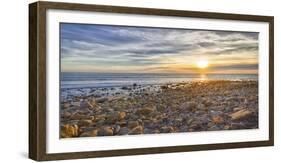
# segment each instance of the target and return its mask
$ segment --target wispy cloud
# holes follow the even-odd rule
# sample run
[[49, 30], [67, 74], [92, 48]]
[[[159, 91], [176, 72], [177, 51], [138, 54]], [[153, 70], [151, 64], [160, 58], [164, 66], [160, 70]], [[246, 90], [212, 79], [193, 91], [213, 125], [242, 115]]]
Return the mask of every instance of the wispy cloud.
[[[223, 60], [230, 66], [225, 69], [238, 70], [242, 68], [252, 70], [258, 67], [253, 66], [247, 67], [245, 62], [248, 58], [257, 62], [258, 48], [258, 33], [240, 32], [212, 31], [181, 29], [139, 27], [116, 26], [102, 25], [74, 24], [62, 23], [60, 27], [61, 33], [60, 37], [61, 41], [61, 59], [62, 71], [77, 71], [132, 72], [162, 72], [178, 70], [190, 69], [186, 72], [194, 71], [194, 67], [187, 67], [194, 65], [195, 60], [201, 57], [208, 58], [214, 64], [220, 60]], [[241, 61], [237, 66], [237, 56]], [[219, 69], [223, 69], [218, 65], [213, 65]]]

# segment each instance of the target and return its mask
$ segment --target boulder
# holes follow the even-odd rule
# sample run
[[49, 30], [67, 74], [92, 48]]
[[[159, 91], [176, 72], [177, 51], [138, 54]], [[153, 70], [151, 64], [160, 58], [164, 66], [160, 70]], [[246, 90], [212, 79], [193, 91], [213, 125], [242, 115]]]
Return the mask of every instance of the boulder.
[[77, 137], [78, 135], [78, 129], [79, 129], [77, 125], [73, 125], [67, 124], [66, 125], [62, 125], [61, 127], [60, 134], [62, 138], [66, 138]]
[[75, 113], [69, 117], [71, 118], [69, 119], [74, 120], [87, 119], [89, 118], [89, 116], [79, 113]]
[[163, 126], [165, 127], [161, 127], [160, 130], [161, 133], [170, 133], [174, 132], [174, 128], [171, 126]]
[[80, 133], [80, 137], [94, 137], [98, 135], [98, 130], [95, 129], [91, 131], [83, 132], [81, 135]]
[[195, 102], [185, 102], [183, 103], [178, 107], [182, 110], [186, 110], [191, 111], [197, 108], [197, 103]]
[[98, 136], [112, 136], [113, 135], [113, 131], [112, 128], [107, 126], [108, 127], [103, 127], [98, 130], [98, 133], [97, 131]]
[[120, 111], [122, 112], [118, 112], [118, 119], [119, 121], [124, 119], [126, 116], [126, 112]]
[[152, 113], [156, 110], [156, 107], [144, 107], [146, 108], [142, 108], [136, 111], [138, 112], [135, 113], [142, 115], [148, 115]]
[[80, 126], [88, 126], [92, 124], [92, 120], [81, 120], [79, 121], [78, 121], [77, 125]]
[[234, 120], [241, 120], [249, 118], [252, 114], [252, 112], [246, 109], [241, 109], [243, 110], [240, 110], [231, 114], [230, 115], [231, 119]]
[[130, 135], [143, 134], [144, 132], [144, 130], [142, 126], [138, 126], [136, 127], [131, 130], [130, 130], [128, 134]]
[[124, 112], [110, 112], [112, 113], [108, 113], [108, 114], [105, 118], [105, 122], [108, 123], [115, 123], [115, 122], [123, 120], [126, 116], [126, 113]]
[[118, 135], [128, 135], [129, 131], [130, 130], [126, 127], [123, 127], [119, 130]]
[[216, 124], [220, 124], [224, 122], [224, 121], [223, 117], [219, 116], [213, 116], [212, 118], [212, 122]]
[[129, 121], [128, 124], [128, 128], [132, 129], [138, 126], [139, 126], [139, 122], [137, 121]]
[[109, 98], [103, 97], [105, 98], [97, 98], [95, 101], [98, 103], [103, 103], [109, 100], [107, 99]]

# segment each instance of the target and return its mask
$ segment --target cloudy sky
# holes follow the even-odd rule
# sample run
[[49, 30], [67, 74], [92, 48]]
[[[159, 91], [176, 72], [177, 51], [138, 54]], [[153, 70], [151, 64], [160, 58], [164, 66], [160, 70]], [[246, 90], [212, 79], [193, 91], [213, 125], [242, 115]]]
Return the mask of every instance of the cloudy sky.
[[[70, 24], [62, 23], [60, 27], [61, 53], [61, 72], [112, 72], [121, 73], [125, 72], [140, 73], [196, 73], [204, 71], [206, 73], [229, 74], [256, 74], [258, 67], [258, 33], [240, 32], [207, 31], [199, 30], [177, 29], [155, 28], [130, 27], [122, 26], [91, 25], [83, 24]], [[208, 67], [203, 70], [198, 68], [198, 62], [203, 61], [208, 61]]]

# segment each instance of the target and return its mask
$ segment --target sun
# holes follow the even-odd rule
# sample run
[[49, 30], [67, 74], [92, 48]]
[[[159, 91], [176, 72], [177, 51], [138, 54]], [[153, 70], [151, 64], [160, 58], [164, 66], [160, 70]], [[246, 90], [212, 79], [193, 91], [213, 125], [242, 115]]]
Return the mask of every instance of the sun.
[[209, 65], [208, 61], [206, 60], [200, 60], [198, 61], [197, 62], [197, 67], [201, 69], [204, 69], [208, 67]]

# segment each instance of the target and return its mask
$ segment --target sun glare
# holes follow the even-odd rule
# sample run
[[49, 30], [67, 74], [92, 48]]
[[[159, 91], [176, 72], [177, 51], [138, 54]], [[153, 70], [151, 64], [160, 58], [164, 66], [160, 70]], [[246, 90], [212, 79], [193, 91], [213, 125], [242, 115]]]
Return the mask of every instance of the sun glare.
[[207, 68], [209, 64], [207, 60], [199, 60], [197, 63], [197, 67], [201, 69]]

